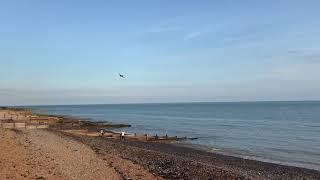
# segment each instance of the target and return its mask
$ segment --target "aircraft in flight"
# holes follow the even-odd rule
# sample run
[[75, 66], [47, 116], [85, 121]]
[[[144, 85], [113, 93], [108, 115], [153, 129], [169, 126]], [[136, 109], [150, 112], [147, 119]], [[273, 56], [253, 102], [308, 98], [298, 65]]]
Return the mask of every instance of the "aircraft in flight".
[[125, 78], [125, 76], [119, 73], [119, 77], [124, 78]]

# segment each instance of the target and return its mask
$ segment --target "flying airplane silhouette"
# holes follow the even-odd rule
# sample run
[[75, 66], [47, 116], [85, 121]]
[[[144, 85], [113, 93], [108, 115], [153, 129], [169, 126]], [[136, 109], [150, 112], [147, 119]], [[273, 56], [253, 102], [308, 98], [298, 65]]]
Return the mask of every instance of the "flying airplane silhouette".
[[119, 73], [119, 75], [121, 78], [125, 78], [125, 76]]

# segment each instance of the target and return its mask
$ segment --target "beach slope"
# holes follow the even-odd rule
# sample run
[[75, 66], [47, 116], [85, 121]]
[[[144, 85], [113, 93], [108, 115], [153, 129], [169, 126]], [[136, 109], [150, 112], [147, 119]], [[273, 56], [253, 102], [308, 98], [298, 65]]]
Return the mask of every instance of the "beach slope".
[[0, 179], [127, 179], [131, 178], [140, 179], [161, 179], [148, 172], [138, 165], [134, 164], [130, 161], [113, 157], [108, 158], [108, 157], [101, 158], [89, 147], [79, 142], [66, 137], [60, 136], [45, 130], [15, 130], [1, 129], [0, 127]]

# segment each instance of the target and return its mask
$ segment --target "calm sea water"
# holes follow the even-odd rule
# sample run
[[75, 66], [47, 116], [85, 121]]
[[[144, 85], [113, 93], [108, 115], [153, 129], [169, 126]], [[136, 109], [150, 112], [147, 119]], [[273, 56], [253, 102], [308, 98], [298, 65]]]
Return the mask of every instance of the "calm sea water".
[[198, 137], [198, 140], [190, 141], [191, 144], [214, 149], [218, 149], [218, 152], [242, 156], [243, 157], [294, 165], [299, 166], [316, 169], [320, 170], [320, 101], [309, 102], [305, 101], [303, 102], [250, 102], [228, 103], [188, 103], [166, 104], [136, 104], [102, 105], [52, 106], [33, 106], [32, 108], [38, 112], [51, 114], [70, 115], [85, 118], [91, 118], [97, 121], [108, 121], [118, 123], [127, 123], [133, 126], [125, 130], [128, 132], [133, 132], [164, 135], [164, 134], [192, 137]]

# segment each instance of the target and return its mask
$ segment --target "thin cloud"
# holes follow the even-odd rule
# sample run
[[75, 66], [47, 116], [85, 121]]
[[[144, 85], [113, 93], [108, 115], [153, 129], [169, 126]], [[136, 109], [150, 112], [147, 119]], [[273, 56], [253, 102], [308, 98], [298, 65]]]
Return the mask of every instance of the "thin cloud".
[[[292, 64], [285, 64], [278, 66], [273, 67], [271, 68], [263, 75], [259, 78], [265, 79], [263, 80], [270, 79], [276, 81], [280, 81], [280, 80], [293, 82], [297, 85], [300, 85], [306, 82], [318, 82], [319, 80], [320, 74], [318, 70], [320, 69], [320, 63], [318, 62], [296, 62]], [[313, 86], [308, 86], [310, 87], [314, 86], [312, 85]]]
[[162, 20], [159, 22], [158, 20], [157, 23], [152, 25], [149, 27], [147, 27], [147, 32], [152, 33], [158, 33], [173, 32], [178, 31], [183, 29], [183, 26], [178, 25], [179, 23], [178, 18], [171, 18], [163, 20]]
[[232, 36], [224, 38], [223, 42], [224, 41], [226, 43], [236, 43], [241, 42], [241, 43], [245, 42], [249, 42], [258, 37], [256, 36], [258, 35], [251, 33], [253, 34], [247, 34], [235, 36]]
[[203, 35], [204, 33], [205, 32], [197, 31], [199, 32], [194, 32], [187, 34], [184, 38], [184, 40], [189, 40], [197, 38]]
[[320, 61], [320, 49], [291, 49], [293, 50], [288, 50], [288, 52], [287, 52], [290, 57], [301, 61], [318, 62]]

